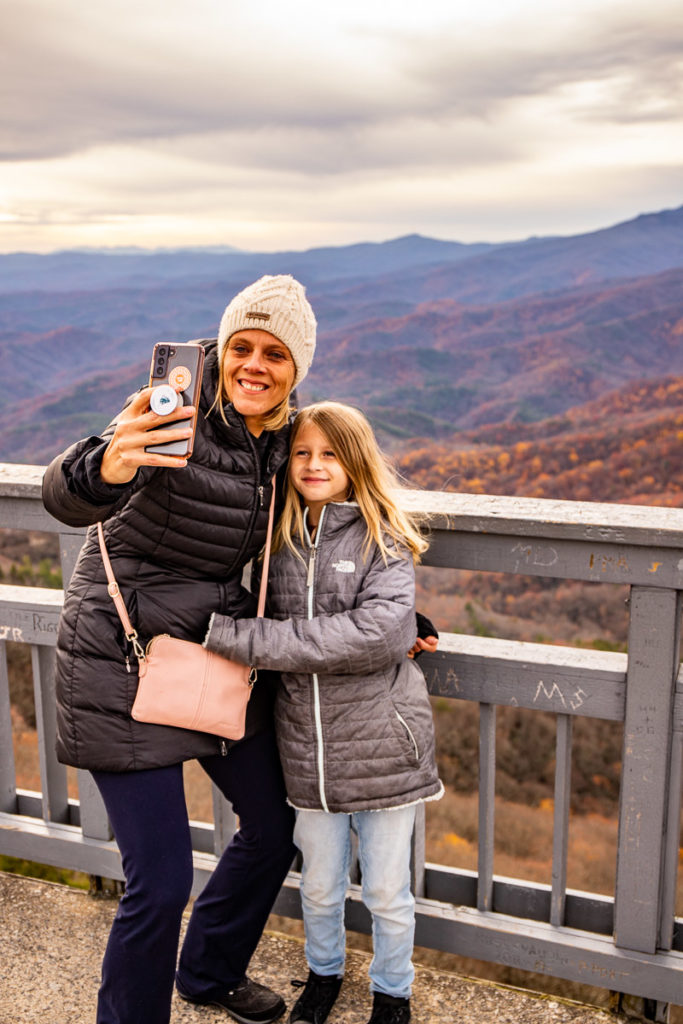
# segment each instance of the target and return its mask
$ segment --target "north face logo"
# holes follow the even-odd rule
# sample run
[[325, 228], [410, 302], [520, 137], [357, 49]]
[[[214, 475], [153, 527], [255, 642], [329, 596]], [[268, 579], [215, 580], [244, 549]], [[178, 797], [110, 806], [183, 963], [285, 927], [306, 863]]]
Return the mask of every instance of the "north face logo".
[[351, 573], [355, 571], [355, 562], [348, 560], [341, 560], [337, 562], [332, 564], [332, 566], [337, 572], [344, 573]]

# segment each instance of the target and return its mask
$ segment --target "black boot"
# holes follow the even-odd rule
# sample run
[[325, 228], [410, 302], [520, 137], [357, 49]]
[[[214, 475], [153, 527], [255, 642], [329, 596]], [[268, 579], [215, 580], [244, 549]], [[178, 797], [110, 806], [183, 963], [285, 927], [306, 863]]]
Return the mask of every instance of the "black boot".
[[240, 1024], [270, 1024], [278, 1019], [284, 1012], [286, 1008], [284, 1000], [270, 989], [245, 977], [240, 983], [228, 990], [207, 1000], [198, 1000], [183, 992], [176, 983], [176, 988], [180, 997], [189, 1002], [220, 1007], [224, 1009]]
[[409, 998], [393, 997], [383, 993], [375, 992], [373, 996], [373, 1009], [368, 1024], [409, 1024], [411, 1017]]
[[335, 975], [329, 976], [321, 976], [310, 970], [307, 981], [291, 981], [294, 987], [303, 987], [303, 991], [292, 1008], [289, 1018], [289, 1024], [294, 1024], [299, 1021], [303, 1024], [322, 1024], [327, 1018], [338, 995], [343, 979]]

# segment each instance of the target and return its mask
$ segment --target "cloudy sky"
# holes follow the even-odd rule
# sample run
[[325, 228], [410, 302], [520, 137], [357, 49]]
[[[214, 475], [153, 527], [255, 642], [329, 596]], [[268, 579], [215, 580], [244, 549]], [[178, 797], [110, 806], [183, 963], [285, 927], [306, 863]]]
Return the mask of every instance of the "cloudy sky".
[[269, 250], [392, 238], [410, 232], [463, 241], [516, 239], [533, 234], [575, 234], [683, 203], [683, 4], [678, 0], [384, 0], [17, 0], [0, 0], [2, 23], [0, 170], [0, 251], [43, 251], [78, 246], [233, 245], [245, 249]]

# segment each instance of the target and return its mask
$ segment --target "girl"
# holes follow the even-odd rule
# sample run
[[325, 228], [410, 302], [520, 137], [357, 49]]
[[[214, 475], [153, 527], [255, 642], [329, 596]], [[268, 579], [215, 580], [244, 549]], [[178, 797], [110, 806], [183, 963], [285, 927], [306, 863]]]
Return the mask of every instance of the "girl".
[[366, 418], [352, 407], [326, 401], [301, 410], [293, 425], [285, 506], [275, 538], [269, 583], [270, 619], [240, 619], [214, 614], [205, 643], [211, 650], [258, 667], [283, 671], [276, 707], [277, 736], [289, 800], [296, 810], [295, 842], [303, 854], [302, 897], [309, 976], [288, 1020], [323, 1024], [340, 990], [345, 960], [344, 906], [351, 852], [350, 826], [358, 835], [363, 899], [372, 916], [374, 955], [369, 969], [374, 1006], [368, 1024], [405, 1024], [409, 1021], [415, 905], [410, 889], [410, 844], [417, 803], [443, 795], [435, 764], [433, 723], [424, 677], [406, 653], [415, 642], [414, 565], [427, 544], [394, 498], [395, 478], [386, 465]]

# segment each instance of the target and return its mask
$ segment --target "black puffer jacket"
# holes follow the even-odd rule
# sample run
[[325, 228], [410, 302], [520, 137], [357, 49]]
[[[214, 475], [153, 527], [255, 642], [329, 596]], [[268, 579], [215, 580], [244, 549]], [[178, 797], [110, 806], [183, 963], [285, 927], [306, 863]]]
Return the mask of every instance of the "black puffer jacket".
[[[201, 643], [213, 610], [237, 616], [253, 613], [253, 601], [241, 585], [242, 569], [264, 544], [271, 491], [270, 479], [287, 461], [289, 426], [271, 436], [265, 467], [241, 416], [230, 405], [226, 406], [227, 426], [216, 409], [209, 413], [217, 383], [216, 343], [204, 343], [207, 350], [194, 453], [187, 466], [176, 470], [142, 468], [130, 484], [113, 488], [104, 484], [96, 473], [113, 425], [100, 437], [91, 437], [74, 445], [50, 464], [43, 481], [43, 499], [48, 512], [69, 525], [85, 525], [106, 519], [104, 533], [112, 565], [132, 622], [144, 642], [159, 631]], [[136, 722], [129, 715], [137, 686], [136, 661], [106, 587], [106, 580], [95, 529], [90, 529], [66, 594], [57, 640], [57, 753], [61, 762], [88, 769], [122, 771], [159, 767], [220, 751], [222, 741], [208, 734]], [[268, 724], [272, 716], [272, 685], [265, 677], [256, 682], [247, 715], [247, 736]]]

